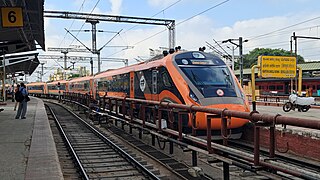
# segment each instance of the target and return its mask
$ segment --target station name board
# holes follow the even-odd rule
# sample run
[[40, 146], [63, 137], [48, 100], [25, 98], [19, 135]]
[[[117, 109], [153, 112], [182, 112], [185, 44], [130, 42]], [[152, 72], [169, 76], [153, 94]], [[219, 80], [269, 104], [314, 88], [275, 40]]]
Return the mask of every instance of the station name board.
[[258, 61], [258, 65], [260, 66], [258, 74], [259, 77], [266, 78], [294, 78], [296, 75], [296, 68], [297, 70], [296, 61], [296, 57], [280, 56], [259, 56]]

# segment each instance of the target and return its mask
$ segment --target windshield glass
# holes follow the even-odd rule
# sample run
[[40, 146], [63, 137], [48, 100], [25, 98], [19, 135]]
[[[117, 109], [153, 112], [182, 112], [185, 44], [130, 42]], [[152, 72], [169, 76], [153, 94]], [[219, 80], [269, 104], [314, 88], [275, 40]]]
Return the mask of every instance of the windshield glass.
[[223, 96], [236, 97], [239, 90], [235, 84], [235, 83], [231, 74], [228, 68], [224, 66], [223, 67], [215, 66], [190, 66], [188, 67], [181, 67], [182, 70], [185, 74], [203, 95], [205, 97], [216, 97]]

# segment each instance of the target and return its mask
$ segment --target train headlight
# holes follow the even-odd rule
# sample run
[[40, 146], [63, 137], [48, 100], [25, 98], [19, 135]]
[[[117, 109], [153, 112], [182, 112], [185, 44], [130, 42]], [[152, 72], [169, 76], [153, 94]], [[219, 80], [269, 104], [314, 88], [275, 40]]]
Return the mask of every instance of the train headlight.
[[190, 90], [189, 97], [196, 102], [198, 102], [198, 99], [194, 93]]

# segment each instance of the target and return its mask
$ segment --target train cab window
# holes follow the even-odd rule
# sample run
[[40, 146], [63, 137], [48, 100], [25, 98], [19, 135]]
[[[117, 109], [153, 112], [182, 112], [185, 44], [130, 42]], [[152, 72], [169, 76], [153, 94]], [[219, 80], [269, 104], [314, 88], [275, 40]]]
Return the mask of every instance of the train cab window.
[[240, 96], [240, 93], [239, 88], [236, 87], [234, 81], [231, 74], [227, 68], [222, 66], [191, 66], [189, 67], [181, 67], [181, 69], [188, 78], [196, 87], [203, 95], [205, 97], [215, 97], [220, 96], [215, 92], [219, 91], [223, 91], [224, 96], [234, 97], [239, 96]]
[[162, 78], [164, 85], [164, 86], [168, 87], [172, 87], [172, 85], [171, 85], [169, 77], [167, 73], [165, 72], [162, 73]]

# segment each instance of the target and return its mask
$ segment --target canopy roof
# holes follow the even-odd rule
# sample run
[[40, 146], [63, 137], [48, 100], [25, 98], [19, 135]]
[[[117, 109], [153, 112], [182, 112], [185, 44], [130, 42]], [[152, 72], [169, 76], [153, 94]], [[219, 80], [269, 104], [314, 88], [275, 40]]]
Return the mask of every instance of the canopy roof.
[[[0, 13], [1, 17], [0, 26], [0, 56], [2, 56], [5, 54], [7, 63], [5, 63], [6, 69], [6, 74], [12, 74], [22, 72], [25, 74], [32, 74], [37, 66], [39, 65], [39, 61], [37, 57], [38, 53], [31, 52], [23, 54], [20, 52], [34, 51], [39, 48], [45, 50], [44, 27], [43, 14], [43, 10], [44, 0], [0, 0]], [[1, 67], [0, 71], [2, 71], [3, 65], [3, 61], [0, 62]], [[12, 54], [16, 53], [21, 53], [13, 55]], [[0, 58], [2, 61], [4, 57]]]
[[[5, 68], [6, 74], [14, 74], [19, 73], [28, 74], [32, 74], [40, 63], [37, 57], [38, 53], [34, 52], [30, 52], [32, 53], [27, 53], [15, 55], [7, 55], [4, 57], [5, 59]], [[3, 57], [0, 57], [0, 68], [2, 72], [3, 65]]]
[[[2, 16], [2, 23], [0, 27], [0, 56], [4, 53], [8, 54], [27, 51], [36, 50], [36, 42], [43, 50], [45, 49], [44, 36], [43, 10], [44, 0], [1, 0], [0, 4]], [[21, 7], [22, 11], [23, 25], [22, 27], [10, 27], [4, 24], [4, 18], [11, 15], [4, 13], [3, 7]], [[19, 19], [18, 17], [15, 18]]]

